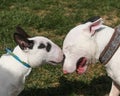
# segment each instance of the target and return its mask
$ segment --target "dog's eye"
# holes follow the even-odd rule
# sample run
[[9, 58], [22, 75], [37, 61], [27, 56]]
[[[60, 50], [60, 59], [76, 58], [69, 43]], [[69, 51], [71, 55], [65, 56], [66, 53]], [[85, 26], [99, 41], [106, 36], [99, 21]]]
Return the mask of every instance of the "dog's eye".
[[41, 49], [46, 47], [42, 42], [38, 47], [38, 49]]
[[48, 41], [47, 44], [46, 49], [48, 53], [50, 51], [52, 46], [51, 45]]

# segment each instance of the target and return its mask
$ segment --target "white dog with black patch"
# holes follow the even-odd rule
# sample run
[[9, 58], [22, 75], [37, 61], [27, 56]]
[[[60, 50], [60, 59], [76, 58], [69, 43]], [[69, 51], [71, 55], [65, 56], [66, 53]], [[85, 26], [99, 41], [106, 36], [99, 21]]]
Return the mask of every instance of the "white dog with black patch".
[[55, 44], [50, 40], [47, 38], [40, 36], [38, 36], [30, 38], [25, 32], [22, 28], [18, 27], [17, 26], [17, 31], [18, 32], [14, 33], [14, 38], [15, 42], [19, 45], [14, 48], [13, 52], [11, 52], [8, 48], [7, 51], [8, 53], [1, 56], [0, 61], [0, 96], [16, 96], [23, 90], [26, 76], [28, 76], [31, 70], [31, 68], [34, 68], [39, 66], [45, 62], [49, 63], [54, 64], [61, 62], [63, 58], [63, 54], [61, 49]]
[[[65, 74], [74, 72], [75, 70], [78, 74], [82, 74], [86, 71], [88, 64], [89, 63], [94, 63], [98, 60], [101, 53], [105, 47], [108, 43], [112, 36], [115, 30], [112, 28], [108, 26], [102, 24], [103, 22], [102, 18], [96, 18], [98, 19], [89, 20], [83, 24], [81, 24], [77, 26], [71, 30], [70, 31], [65, 38], [63, 44], [63, 51], [65, 59], [64, 58], [63, 70]], [[111, 77], [113, 81], [111, 90], [109, 96], [119, 96], [120, 90], [120, 48], [118, 48], [118, 49], [106, 65], [105, 65], [107, 73]]]

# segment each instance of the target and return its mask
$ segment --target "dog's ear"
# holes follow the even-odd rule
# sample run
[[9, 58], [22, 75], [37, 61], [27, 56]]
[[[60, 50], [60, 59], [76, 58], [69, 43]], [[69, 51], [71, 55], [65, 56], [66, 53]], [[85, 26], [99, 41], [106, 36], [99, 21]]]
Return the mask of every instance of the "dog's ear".
[[[101, 18], [98, 19], [93, 22], [91, 22], [91, 21], [84, 24], [85, 26], [85, 28], [83, 29], [87, 30], [87, 33], [88, 31], [91, 35], [92, 36], [97, 32], [95, 31], [102, 29], [103, 27], [102, 28], [103, 23], [103, 19]], [[85, 30], [85, 32], [86, 32], [86, 31]]]
[[34, 42], [33, 40], [29, 40], [25, 37], [22, 35], [18, 33], [14, 33], [14, 41], [19, 45], [22, 50], [24, 50], [28, 48], [31, 49], [33, 48]]
[[19, 26], [17, 26], [16, 29], [16, 33], [18, 33], [25, 37], [26, 38], [30, 38], [30, 36]]
[[104, 19], [100, 18], [90, 24], [90, 31], [93, 35], [96, 31], [96, 30], [100, 30], [98, 29], [102, 28], [103, 20]]

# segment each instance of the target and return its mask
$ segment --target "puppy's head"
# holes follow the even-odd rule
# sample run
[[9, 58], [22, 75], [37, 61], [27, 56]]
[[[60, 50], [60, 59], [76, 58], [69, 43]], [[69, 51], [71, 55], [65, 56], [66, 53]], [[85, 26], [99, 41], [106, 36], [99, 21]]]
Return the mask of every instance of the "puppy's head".
[[23, 52], [28, 55], [26, 56], [28, 57], [26, 57], [28, 61], [28, 62], [32, 67], [36, 67], [41, 65], [43, 62], [47, 63], [45, 62], [49, 63], [54, 64], [61, 62], [63, 58], [63, 54], [61, 49], [57, 45], [47, 38], [45, 37], [40, 36], [32, 37], [32, 38], [28, 35], [26, 33], [22, 28], [18, 27], [17, 28], [17, 32], [14, 33], [14, 39], [15, 41], [19, 46], [22, 51]]

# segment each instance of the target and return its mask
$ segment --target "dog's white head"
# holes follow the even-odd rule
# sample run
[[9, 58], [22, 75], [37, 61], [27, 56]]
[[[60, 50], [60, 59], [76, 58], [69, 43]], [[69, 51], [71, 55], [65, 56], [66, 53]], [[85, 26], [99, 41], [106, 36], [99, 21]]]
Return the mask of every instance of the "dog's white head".
[[[63, 53], [61, 49], [57, 45], [47, 38], [45, 37], [40, 36], [32, 37], [32, 38], [26, 34], [26, 33], [22, 28], [18, 27], [17, 26], [17, 31], [18, 32], [14, 33], [14, 39], [15, 41], [19, 46], [16, 47], [14, 51], [17, 55], [22, 54], [20, 55], [25, 55], [27, 59], [26, 61], [30, 64], [31, 67], [35, 67], [39, 66], [45, 62], [53, 64], [60, 63], [63, 59]], [[21, 57], [22, 59], [22, 56]]]
[[101, 28], [102, 24], [102, 19], [100, 18], [94, 21], [95, 22], [89, 21], [83, 24], [79, 25], [71, 30], [67, 35], [65, 38], [64, 42], [63, 43], [63, 51], [65, 59], [64, 58], [63, 69], [64, 73], [71, 73], [75, 71], [77, 71], [78, 74], [81, 74], [85, 72], [87, 67], [88, 63], [90, 63], [94, 56], [96, 52], [96, 45], [97, 47], [96, 43], [92, 37], [93, 34], [94, 36], [95, 31]]

